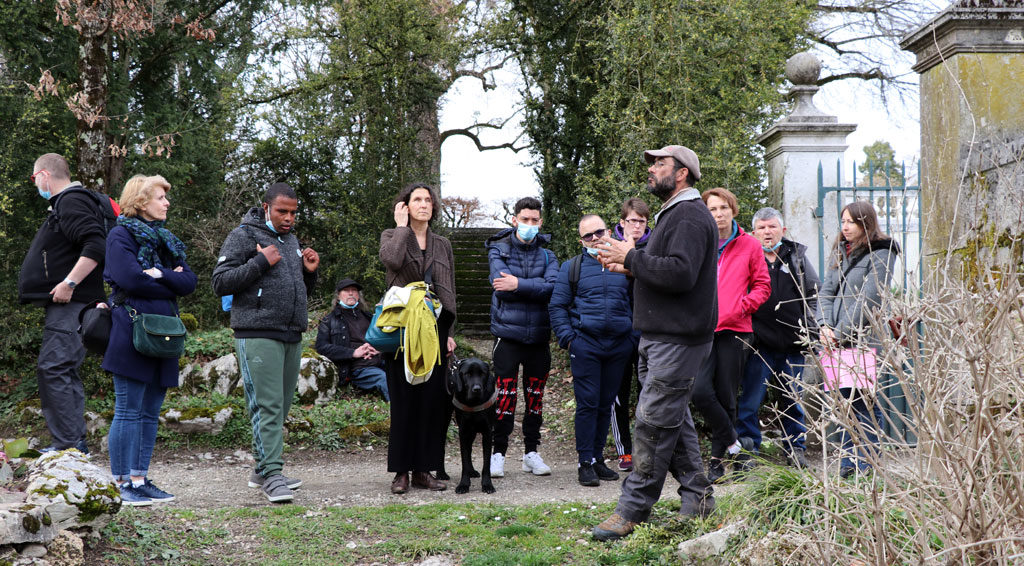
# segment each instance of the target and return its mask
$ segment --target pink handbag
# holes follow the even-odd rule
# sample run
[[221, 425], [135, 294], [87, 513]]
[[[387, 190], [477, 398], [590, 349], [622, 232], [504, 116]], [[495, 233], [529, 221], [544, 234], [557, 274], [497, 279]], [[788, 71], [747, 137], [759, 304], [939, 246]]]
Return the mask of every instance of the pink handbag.
[[840, 349], [825, 350], [819, 355], [824, 374], [824, 390], [829, 391], [843, 388], [874, 389], [877, 377], [876, 368], [876, 357], [874, 351], [868, 348], [846, 348]]

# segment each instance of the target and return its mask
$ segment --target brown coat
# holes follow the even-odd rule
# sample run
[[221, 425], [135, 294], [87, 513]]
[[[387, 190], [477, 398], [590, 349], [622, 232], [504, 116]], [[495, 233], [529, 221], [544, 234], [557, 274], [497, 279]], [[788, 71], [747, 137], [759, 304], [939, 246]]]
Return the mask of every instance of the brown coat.
[[[411, 228], [405, 226], [382, 231], [380, 242], [380, 258], [386, 269], [385, 286], [404, 286], [411, 282], [423, 280], [424, 271], [427, 265], [433, 264], [432, 274], [433, 288], [444, 307], [454, 315], [456, 311], [456, 296], [454, 276], [454, 258], [451, 244], [447, 239], [428, 230], [426, 255], [419, 247], [415, 234]], [[454, 336], [454, 322], [447, 335]]]

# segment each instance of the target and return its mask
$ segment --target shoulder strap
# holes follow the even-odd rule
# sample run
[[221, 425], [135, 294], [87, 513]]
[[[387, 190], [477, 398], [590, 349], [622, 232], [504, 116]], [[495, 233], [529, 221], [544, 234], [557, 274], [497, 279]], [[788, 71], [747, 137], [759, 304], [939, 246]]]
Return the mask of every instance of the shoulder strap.
[[569, 271], [569, 282], [572, 296], [575, 296], [577, 291], [578, 285], [580, 278], [581, 266], [583, 258], [583, 254], [575, 256], [570, 260]]

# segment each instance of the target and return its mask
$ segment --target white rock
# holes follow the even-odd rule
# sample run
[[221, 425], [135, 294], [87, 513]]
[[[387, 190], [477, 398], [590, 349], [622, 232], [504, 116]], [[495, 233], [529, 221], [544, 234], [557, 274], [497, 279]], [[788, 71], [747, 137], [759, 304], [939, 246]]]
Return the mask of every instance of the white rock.
[[59, 533], [47, 546], [48, 555], [47, 559], [51, 564], [65, 566], [78, 566], [84, 563], [84, 544], [81, 538], [69, 531], [65, 530]]
[[20, 555], [27, 558], [41, 558], [47, 555], [47, 548], [40, 544], [36, 544], [28, 544], [21, 550]]
[[678, 554], [683, 563], [702, 563], [713, 557], [721, 555], [728, 546], [730, 539], [741, 534], [743, 527], [743, 522], [728, 525], [721, 529], [706, 534], [696, 538], [681, 542], [677, 548]]
[[29, 472], [26, 503], [41, 506], [48, 515], [49, 526], [58, 530], [87, 527], [97, 529], [107, 524], [120, 507], [120, 498], [116, 485], [108, 472], [89, 462], [86, 456], [75, 450], [46, 453], [36, 460]]
[[312, 358], [302, 358], [296, 387], [300, 403], [322, 405], [331, 400], [336, 392], [338, 377], [336, 366], [329, 360], [318, 355]]
[[220, 433], [233, 414], [233, 408], [225, 406], [220, 408], [210, 416], [206, 415], [213, 409], [204, 411], [202, 415], [194, 415], [184, 419], [182, 410], [176, 409], [167, 409], [160, 417], [160, 424], [181, 433], [205, 433], [213, 435]]

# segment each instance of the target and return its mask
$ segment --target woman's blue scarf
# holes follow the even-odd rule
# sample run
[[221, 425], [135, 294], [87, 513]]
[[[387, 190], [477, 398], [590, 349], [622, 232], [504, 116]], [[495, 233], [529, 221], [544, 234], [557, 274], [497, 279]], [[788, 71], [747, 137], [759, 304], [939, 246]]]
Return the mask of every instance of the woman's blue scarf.
[[162, 265], [158, 252], [162, 247], [170, 252], [175, 265], [186, 262], [185, 246], [182, 241], [171, 232], [165, 228], [165, 221], [145, 221], [135, 217], [127, 217], [122, 215], [117, 217], [117, 224], [126, 228], [132, 235], [139, 245], [137, 259], [144, 270], [153, 267], [174, 267]]

